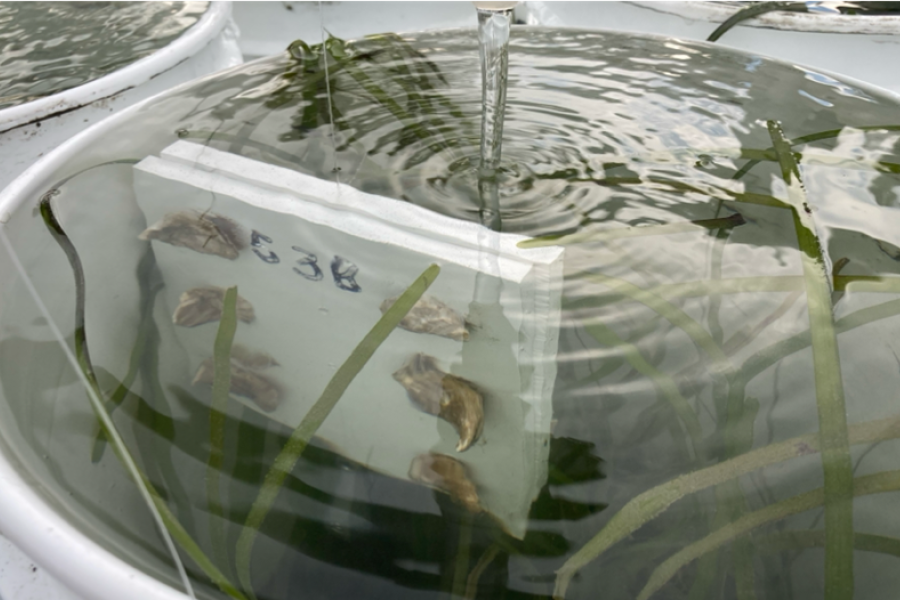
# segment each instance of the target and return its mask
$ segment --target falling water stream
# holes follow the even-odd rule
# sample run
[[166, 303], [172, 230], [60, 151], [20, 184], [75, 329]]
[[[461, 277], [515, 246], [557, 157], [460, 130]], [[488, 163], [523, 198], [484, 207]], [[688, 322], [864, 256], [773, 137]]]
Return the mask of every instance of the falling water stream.
[[[508, 78], [508, 51], [510, 31], [514, 2], [476, 2], [479, 54], [482, 77], [482, 106], [480, 154], [477, 170], [479, 213], [481, 224], [497, 232], [502, 230], [500, 191], [502, 140]], [[479, 273], [476, 279], [472, 309], [476, 310], [478, 301], [499, 310], [500, 289], [497, 280]], [[498, 270], [495, 252], [483, 252], [480, 257], [481, 261], [493, 262], [493, 270]]]
[[482, 77], [482, 113], [480, 158], [478, 180], [482, 224], [500, 232], [502, 225], [499, 200], [498, 179], [502, 148], [502, 141], [508, 74], [508, 47], [513, 8], [487, 8], [477, 7], [479, 48]]
[[478, 31], [483, 90], [482, 95], [483, 106], [481, 152], [481, 168], [486, 169], [498, 169], [501, 155], [502, 136], [508, 74], [508, 49], [512, 9], [490, 9], [478, 8]]

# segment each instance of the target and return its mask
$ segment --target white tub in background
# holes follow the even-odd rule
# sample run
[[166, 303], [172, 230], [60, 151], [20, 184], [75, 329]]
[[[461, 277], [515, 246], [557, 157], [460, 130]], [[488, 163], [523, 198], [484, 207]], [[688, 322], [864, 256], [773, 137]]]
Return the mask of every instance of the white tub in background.
[[[59, 582], [53, 595], [32, 596], [39, 600], [187, 600], [185, 594], [137, 568], [103, 547], [74, 524], [46, 498], [56, 492], [39, 490], [41, 478], [29, 476], [24, 459], [20, 460], [10, 441], [0, 440], [0, 489], [0, 530], [34, 562], [41, 572], [46, 571]], [[74, 157], [85, 154], [101, 134], [117, 131], [120, 125], [153, 100], [152, 98], [116, 113], [90, 128], [75, 135], [35, 163], [0, 192], [0, 227], [21, 238], [26, 238], [30, 248], [43, 248], [49, 242], [44, 231], [41, 238], [19, 226], [33, 223], [35, 232], [44, 228], [40, 220], [17, 220], [14, 214], [31, 213], [38, 197], [54, 183], [59, 169], [64, 165], [70, 165]], [[0, 246], [0, 281], [12, 283], [17, 276], [5, 249]], [[120, 498], [134, 497], [134, 486], [118, 485], [109, 492]], [[139, 501], [130, 503], [122, 501], [117, 506], [132, 506], [134, 514], [148, 511]], [[24, 580], [30, 576], [29, 561], [19, 559], [26, 572], [18, 576]], [[466, 2], [464, 12], [475, 20], [475, 10]], [[99, 473], [94, 469], [94, 481], [100, 481], [102, 474], [112, 477], [112, 473]], [[42, 588], [32, 587], [37, 593], [45, 594], [46, 582]], [[4, 598], [2, 600], [32, 600], [26, 597]], [[123, 477], [118, 466], [114, 465], [119, 480]], [[0, 321], [4, 314], [4, 306], [0, 301]], [[68, 477], [79, 477], [81, 473], [68, 473]], [[22, 326], [32, 322], [27, 317]]]
[[[890, 54], [900, 55], [900, 16], [857, 16], [816, 13], [772, 12], [742, 23], [726, 33], [717, 44], [845, 75], [900, 93], [900, 71], [888, 67]], [[414, 31], [450, 27], [475, 27], [475, 13], [469, 2], [330, 2], [319, 4], [315, 2], [266, 2], [236, 1], [234, 5], [234, 18], [241, 31], [240, 46], [246, 58], [250, 59], [282, 52], [296, 38], [315, 44], [321, 41], [322, 26], [335, 36], [347, 39], [373, 33]], [[516, 6], [516, 22], [534, 25], [557, 26], [656, 34], [691, 40], [703, 41], [724, 21], [741, 8], [733, 3], [693, 1], [597, 2], [525, 1]]]
[[[818, 12], [807, 13], [785, 12], [772, 12], [737, 25], [723, 35], [716, 44], [844, 75], [900, 94], [900, 71], [891, 67], [891, 55], [900, 57], [900, 16], [857, 16]], [[550, 2], [536, 1], [522, 3], [517, 9], [517, 18], [527, 24], [609, 30], [662, 35], [688, 40], [704, 41], [720, 24], [740, 9], [739, 5], [723, 2], [684, 1], [588, 2]]]
[[232, 7], [230, 2], [214, 1], [197, 22], [169, 45], [118, 70], [74, 88], [22, 104], [0, 110], [0, 190], [4, 187], [38, 158], [85, 128], [119, 110], [179, 84], [243, 62], [237, 42], [237, 32], [231, 20]]
[[240, 45], [245, 58], [249, 60], [283, 52], [291, 42], [300, 39], [311, 44], [321, 43], [322, 27], [337, 38], [348, 39], [376, 33], [418, 31], [442, 28], [463, 27], [475, 28], [477, 23], [476, 11], [470, 2], [454, 1], [424, 2], [321, 2], [310, 2], [234, 1], [233, 17], [240, 30]]

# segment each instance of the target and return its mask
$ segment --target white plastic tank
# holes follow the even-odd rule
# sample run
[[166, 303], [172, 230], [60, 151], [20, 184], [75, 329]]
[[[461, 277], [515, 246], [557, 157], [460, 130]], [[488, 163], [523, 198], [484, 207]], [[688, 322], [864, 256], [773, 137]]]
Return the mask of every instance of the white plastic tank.
[[[771, 12], [743, 22], [726, 32], [716, 44], [848, 76], [895, 92], [900, 92], [900, 73], [887, 67], [886, 57], [900, 51], [900, 16], [882, 15], [877, 16], [841, 14], [816, 10], [818, 2], [809, 2], [810, 12]], [[744, 7], [743, 3], [707, 1], [562, 2], [528, 1], [520, 3], [516, 10], [517, 20], [530, 25], [588, 28], [662, 35], [688, 40], [704, 41], [723, 22]], [[809, 69], [807, 77], [814, 78], [821, 74]]]
[[249, 60], [282, 52], [293, 40], [300, 39], [311, 44], [320, 43], [324, 30], [339, 38], [350, 39], [376, 33], [416, 31], [455, 27], [474, 27], [476, 19], [472, 4], [464, 2], [270, 2], [238, 1], [234, 3], [234, 19], [240, 30], [240, 45], [245, 58]]
[[232, 7], [230, 2], [211, 2], [197, 22], [171, 43], [149, 55], [83, 84], [20, 104], [0, 109], [0, 190], [38, 158], [88, 126], [127, 106], [186, 81], [241, 63], [242, 57], [237, 42], [237, 31], [231, 19]]
[[[724, 34], [717, 44], [848, 76], [900, 93], [900, 72], [885, 67], [883, 57], [900, 50], [900, 16], [845, 15], [813, 10], [809, 13], [773, 12], [742, 22]], [[321, 42], [322, 28], [335, 36], [347, 39], [373, 33], [426, 30], [435, 28], [472, 26], [471, 4], [467, 2], [379, 2], [375, 3], [339, 2], [264, 2], [238, 1], [234, 3], [234, 18], [241, 30], [240, 45], [245, 57], [250, 59], [277, 53], [297, 38], [313, 43]], [[591, 2], [528, 1], [516, 3], [515, 22], [519, 24], [599, 29], [661, 35], [702, 42], [725, 20], [743, 7], [740, 3], [707, 1]], [[810, 78], [820, 75], [810, 71]]]

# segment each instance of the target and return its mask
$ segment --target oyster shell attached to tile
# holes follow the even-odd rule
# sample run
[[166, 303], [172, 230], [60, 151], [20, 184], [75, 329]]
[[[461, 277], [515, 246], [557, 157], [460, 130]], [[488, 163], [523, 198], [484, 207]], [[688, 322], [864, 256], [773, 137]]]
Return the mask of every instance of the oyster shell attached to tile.
[[184, 247], [205, 254], [213, 254], [232, 260], [237, 258], [241, 250], [247, 247], [249, 238], [240, 226], [229, 218], [209, 212], [200, 212], [193, 209], [166, 214], [161, 220], [144, 230], [138, 237], [142, 240], [156, 240], [175, 246]]
[[409, 472], [409, 478], [450, 495], [453, 500], [472, 513], [479, 513], [483, 511], [480, 503], [475, 485], [470, 479], [465, 465], [458, 460], [447, 455], [432, 453], [427, 453], [416, 456], [412, 461]]
[[[423, 295], [398, 325], [402, 328], [417, 333], [428, 333], [450, 338], [459, 341], [467, 340], [469, 336], [466, 319], [457, 312], [433, 296]], [[399, 297], [386, 299], [380, 306], [381, 313], [385, 313]]]
[[[231, 372], [230, 393], [250, 399], [266, 412], [274, 411], [280, 404], [282, 393], [281, 386], [274, 380], [258, 370], [279, 364], [270, 356], [264, 352], [252, 351], [240, 345], [234, 345], [231, 350]], [[195, 385], [201, 383], [212, 385], [214, 380], [214, 363], [212, 358], [203, 361], [191, 383]]]
[[424, 411], [440, 417], [454, 426], [460, 437], [456, 450], [462, 452], [469, 448], [478, 438], [482, 432], [484, 419], [483, 396], [471, 382], [441, 370], [435, 358], [424, 354], [419, 353], [412, 356], [402, 368], [393, 373], [393, 377], [404, 386], [411, 400]]
[[[178, 307], [174, 310], [173, 319], [174, 324], [186, 327], [192, 327], [206, 323], [220, 320], [223, 308], [225, 289], [213, 286], [204, 286], [190, 289], [181, 294]], [[248, 323], [254, 319], [254, 310], [252, 305], [242, 297], [238, 295], [236, 305], [236, 313], [239, 320]]]
[[253, 370], [260, 370], [275, 366], [279, 366], [279, 364], [270, 354], [256, 350], [251, 350], [240, 344], [234, 344], [231, 349], [230, 356], [231, 360], [238, 363], [242, 367]]

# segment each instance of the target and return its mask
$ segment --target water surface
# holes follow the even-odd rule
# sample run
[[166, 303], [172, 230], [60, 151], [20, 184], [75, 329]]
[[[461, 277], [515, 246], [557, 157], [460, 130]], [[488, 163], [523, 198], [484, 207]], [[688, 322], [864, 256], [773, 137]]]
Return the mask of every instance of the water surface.
[[0, 51], [3, 57], [0, 72], [0, 109], [22, 104], [76, 87], [122, 68], [164, 47], [179, 37], [199, 19], [206, 10], [207, 2], [1, 2], [0, 7]]

